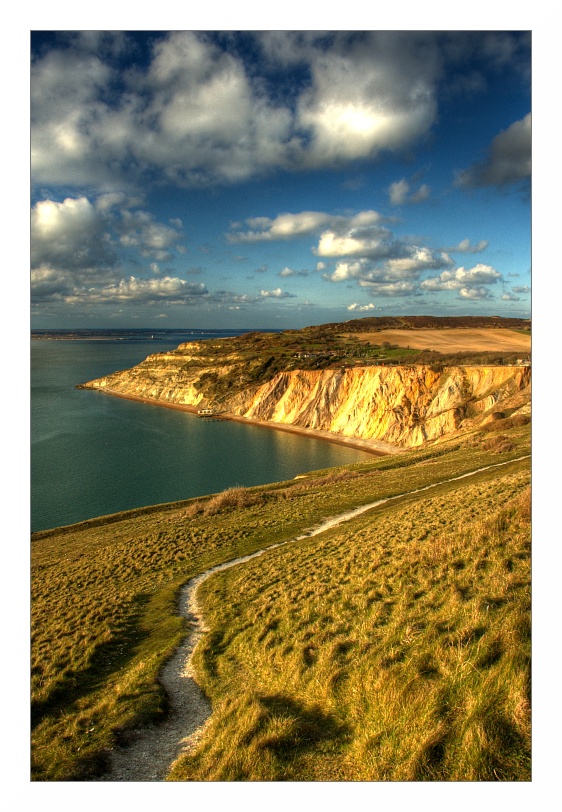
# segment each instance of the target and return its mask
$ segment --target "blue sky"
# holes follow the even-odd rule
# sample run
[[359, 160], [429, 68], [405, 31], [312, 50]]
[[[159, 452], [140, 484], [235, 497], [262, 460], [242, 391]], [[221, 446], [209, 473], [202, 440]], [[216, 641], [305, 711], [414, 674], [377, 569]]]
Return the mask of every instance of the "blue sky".
[[39, 32], [31, 35], [31, 327], [298, 327], [365, 316], [410, 314], [531, 316], [531, 36], [525, 31], [309, 31]]

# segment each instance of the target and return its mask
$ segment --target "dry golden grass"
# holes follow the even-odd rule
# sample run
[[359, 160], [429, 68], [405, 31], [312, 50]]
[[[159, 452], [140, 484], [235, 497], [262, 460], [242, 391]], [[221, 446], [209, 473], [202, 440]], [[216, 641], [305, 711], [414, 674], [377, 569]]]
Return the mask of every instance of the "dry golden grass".
[[474, 484], [459, 485], [455, 492], [382, 508], [303, 544], [273, 551], [242, 567], [214, 575], [201, 589], [211, 632], [196, 654], [199, 672], [215, 713], [199, 750], [177, 763], [172, 780], [256, 780], [439, 781], [530, 780], [530, 717], [529, 712], [530, 604], [528, 471]]
[[[179, 587], [190, 578], [212, 566], [296, 536], [328, 517], [380, 498], [404, 493], [484, 466], [529, 453], [529, 425], [501, 428], [515, 446], [509, 453], [492, 453], [482, 446], [491, 433], [476, 433], [470, 445], [456, 441], [338, 470], [317, 472], [298, 480], [257, 488], [232, 490], [212, 497], [126, 513], [72, 527], [35, 534], [32, 540], [32, 734], [33, 779], [49, 780], [89, 779], [103, 770], [108, 749], [124, 738], [131, 727], [163, 717], [167, 709], [166, 698], [156, 678], [163, 663], [186, 631], [175, 610]], [[306, 567], [290, 578], [299, 579], [299, 612], [315, 614], [314, 570], [324, 571], [313, 559], [310, 572]], [[280, 633], [268, 626], [272, 618], [265, 612], [255, 619], [256, 635], [266, 634], [255, 656], [269, 657], [268, 636]], [[281, 572], [259, 589], [269, 590], [274, 608], [277, 595], [286, 594]], [[311, 637], [301, 641], [302, 658], [313, 658], [318, 642]], [[313, 726], [313, 716], [290, 716], [299, 730]], [[354, 600], [369, 600], [367, 570]], [[341, 607], [334, 592], [333, 618], [345, 610], [347, 598], [343, 593]], [[330, 639], [319, 638], [323, 658], [332, 648]], [[349, 563], [333, 557], [343, 579]], [[443, 494], [456, 492], [459, 484], [439, 485]], [[482, 482], [496, 476], [493, 472], [483, 472], [474, 479]], [[390, 535], [394, 507], [388, 505]], [[340, 632], [344, 649], [348, 639], [343, 627]], [[242, 590], [234, 603], [246, 600]], [[516, 470], [528, 463], [514, 463]]]
[[419, 328], [410, 330], [396, 329], [391, 329], [370, 333], [350, 334], [362, 343], [380, 345], [384, 342], [420, 350], [432, 350], [442, 353], [477, 352], [519, 352], [529, 354], [531, 347], [531, 336], [505, 329], [472, 328], [456, 329], [445, 328], [441, 329]]

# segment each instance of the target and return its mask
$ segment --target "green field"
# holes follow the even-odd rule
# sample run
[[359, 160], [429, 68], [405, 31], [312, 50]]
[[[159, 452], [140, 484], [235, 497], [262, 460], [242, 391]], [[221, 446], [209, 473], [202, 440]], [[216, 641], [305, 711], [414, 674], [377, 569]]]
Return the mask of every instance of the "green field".
[[198, 748], [176, 763], [169, 779], [194, 781], [337, 780], [525, 780], [530, 780], [529, 658], [530, 560], [529, 458], [452, 482], [446, 479], [530, 454], [529, 421], [497, 420], [486, 429], [424, 449], [310, 475], [303, 479], [141, 510], [34, 535], [32, 543], [32, 779], [42, 781], [91, 779], [106, 769], [108, 750], [126, 739], [131, 728], [166, 716], [166, 697], [157, 680], [158, 671], [186, 632], [186, 623], [175, 613], [179, 589], [188, 579], [214, 565], [294, 537], [328, 517], [357, 506], [436, 484], [435, 488], [395, 499], [327, 532], [269, 552], [248, 563], [213, 575], [200, 587], [210, 631], [195, 654], [198, 680], [213, 703], [213, 716]]

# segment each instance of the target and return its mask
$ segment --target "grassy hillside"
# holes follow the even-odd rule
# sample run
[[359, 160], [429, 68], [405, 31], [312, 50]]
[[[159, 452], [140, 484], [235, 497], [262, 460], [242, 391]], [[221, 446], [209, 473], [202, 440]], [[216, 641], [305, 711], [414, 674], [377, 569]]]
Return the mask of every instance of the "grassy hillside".
[[[528, 484], [528, 460], [395, 501], [318, 538], [269, 553], [268, 558], [211, 578], [205, 587], [212, 632], [198, 658], [200, 675], [216, 709], [210, 730], [197, 755], [177, 767], [173, 778], [190, 780], [325, 777], [339, 765], [332, 777], [524, 778], [528, 776], [528, 715], [526, 687], [528, 651], [528, 513], [517, 500]], [[89, 779], [105, 769], [108, 748], [126, 740], [131, 728], [166, 715], [166, 698], [157, 680], [158, 672], [185, 632], [184, 622], [175, 614], [179, 585], [209, 566], [293, 537], [327, 517], [386, 496], [400, 494], [530, 452], [528, 423], [497, 420], [486, 430], [430, 448], [311, 475], [295, 481], [125, 513], [34, 535], [32, 545], [33, 779], [38, 780]]]
[[244, 567], [219, 573], [203, 585], [204, 607], [212, 631], [198, 652], [197, 665], [215, 712], [199, 751], [178, 762], [171, 776], [177, 780], [291, 780], [396, 781], [423, 780], [530, 780], [529, 677], [530, 640], [529, 603], [529, 496], [525, 471], [467, 485], [423, 500], [406, 500], [285, 551], [276, 550]]

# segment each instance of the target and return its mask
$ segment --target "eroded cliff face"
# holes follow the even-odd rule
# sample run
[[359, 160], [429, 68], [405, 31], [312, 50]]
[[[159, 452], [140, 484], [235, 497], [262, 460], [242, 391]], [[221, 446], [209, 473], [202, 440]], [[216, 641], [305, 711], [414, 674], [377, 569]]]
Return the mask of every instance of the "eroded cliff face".
[[243, 414], [250, 417], [335, 432], [345, 436], [381, 440], [405, 447], [415, 446], [451, 433], [467, 422], [472, 421], [500, 408], [499, 404], [521, 408], [527, 400], [526, 391], [530, 385], [530, 371], [519, 367], [452, 367], [441, 373], [422, 366], [401, 366], [397, 367], [369, 367], [349, 369], [282, 373], [258, 390]]
[[90, 382], [84, 386], [126, 396], [146, 398], [165, 403], [196, 407], [213, 406], [240, 416], [332, 432], [348, 437], [379, 440], [402, 447], [413, 447], [449, 434], [460, 428], [482, 422], [494, 412], [503, 409], [527, 410], [530, 403], [530, 368], [517, 366], [491, 366], [451, 367], [441, 372], [422, 366], [369, 367], [280, 372], [264, 383], [244, 383], [244, 367], [240, 368], [240, 385], [217, 396], [216, 382], [229, 371], [231, 376], [235, 359], [226, 355], [220, 357], [221, 364], [202, 366], [198, 343], [181, 346], [178, 351], [150, 356], [137, 367]]

